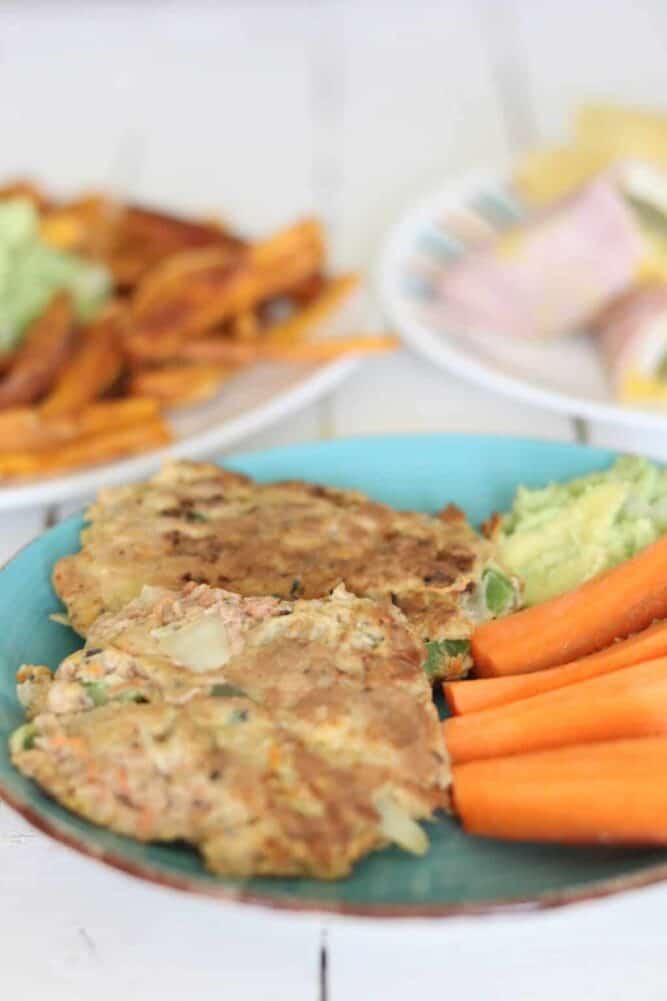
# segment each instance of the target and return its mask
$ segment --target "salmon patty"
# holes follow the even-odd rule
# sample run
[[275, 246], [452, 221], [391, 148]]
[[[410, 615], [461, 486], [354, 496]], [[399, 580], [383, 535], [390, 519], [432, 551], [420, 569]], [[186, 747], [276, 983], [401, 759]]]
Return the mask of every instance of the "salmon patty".
[[425, 651], [394, 604], [355, 597], [340, 586], [328, 599], [294, 601], [249, 597], [190, 583], [177, 592], [150, 586], [120, 611], [103, 615], [90, 628], [85, 647], [64, 660], [54, 675], [41, 666], [23, 666], [18, 673], [18, 693], [30, 720], [12, 736], [12, 762], [63, 804], [92, 821], [141, 840], [186, 840], [197, 847], [211, 871], [230, 875], [273, 874], [334, 878], [346, 875], [357, 858], [392, 841], [419, 853], [427, 848], [426, 836], [416, 822], [448, 804], [449, 772], [438, 719], [422, 664]]
[[104, 490], [88, 511], [80, 552], [57, 561], [53, 576], [54, 587], [66, 606], [72, 626], [84, 636], [100, 614], [116, 611], [139, 594], [144, 585], [178, 588], [190, 580], [249, 596], [270, 595], [284, 599], [325, 597], [340, 583], [357, 596], [390, 601], [404, 612], [415, 633], [427, 646], [426, 671], [432, 679], [463, 676], [470, 668], [469, 636], [477, 622], [512, 611], [518, 603], [519, 585], [497, 562], [494, 543], [477, 535], [459, 510], [450, 506], [437, 517], [395, 510], [356, 492], [298, 482], [259, 484], [242, 475], [205, 463], [173, 462], [147, 483]]

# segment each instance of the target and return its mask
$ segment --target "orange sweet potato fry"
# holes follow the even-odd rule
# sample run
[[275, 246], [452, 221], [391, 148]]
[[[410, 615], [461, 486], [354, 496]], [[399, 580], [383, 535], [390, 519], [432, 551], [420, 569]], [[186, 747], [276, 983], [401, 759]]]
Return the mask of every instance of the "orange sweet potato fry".
[[140, 355], [142, 336], [159, 337], [169, 344], [195, 336], [204, 335], [226, 320], [247, 310], [274, 296], [285, 293], [320, 269], [324, 252], [321, 236], [315, 223], [309, 221], [289, 228], [239, 254], [231, 254], [223, 249], [192, 251], [173, 257], [148, 275], [135, 292], [132, 305], [133, 334], [129, 337], [130, 349], [135, 355]]
[[55, 384], [39, 408], [43, 417], [51, 417], [74, 412], [97, 398], [110, 388], [117, 379], [123, 366], [123, 357], [121, 345], [121, 334], [124, 328], [122, 310], [112, 306], [101, 316], [82, 331], [78, 346], [63, 368]]
[[119, 215], [108, 237], [108, 244], [104, 257], [105, 262], [110, 268], [118, 285], [125, 289], [132, 289], [154, 268], [162, 262], [182, 252], [199, 248], [214, 247], [234, 254], [244, 245], [242, 240], [218, 224], [185, 219], [139, 206], [127, 206]]
[[0, 479], [8, 480], [51, 475], [84, 466], [93, 465], [160, 447], [169, 443], [171, 434], [165, 422], [160, 417], [128, 427], [117, 428], [86, 436], [65, 443], [51, 451], [0, 453]]
[[159, 415], [159, 406], [156, 400], [136, 397], [128, 399], [111, 399], [90, 404], [75, 414], [69, 413], [52, 417], [44, 417], [38, 408], [32, 407], [11, 408], [0, 412], [0, 452], [44, 451], [83, 436], [152, 420]]
[[69, 297], [63, 293], [57, 293], [52, 299], [43, 314], [31, 324], [8, 372], [0, 381], [0, 409], [37, 400], [49, 390], [73, 350], [74, 342], [73, 313]]
[[215, 364], [179, 364], [136, 372], [131, 379], [129, 388], [131, 393], [156, 399], [164, 407], [184, 406], [207, 399], [216, 393], [220, 386], [234, 370], [230, 366]]

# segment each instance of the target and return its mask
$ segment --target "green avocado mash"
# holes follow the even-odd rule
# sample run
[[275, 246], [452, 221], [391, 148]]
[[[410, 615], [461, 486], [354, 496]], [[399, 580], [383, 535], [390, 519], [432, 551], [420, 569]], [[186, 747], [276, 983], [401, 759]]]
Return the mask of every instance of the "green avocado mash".
[[0, 351], [10, 350], [18, 344], [27, 327], [43, 310], [55, 291], [65, 289], [71, 293], [79, 319], [85, 320], [91, 317], [100, 303], [109, 295], [111, 284], [110, 277], [106, 269], [49, 246], [39, 239], [39, 218], [33, 205], [27, 199], [17, 198], [0, 203]]
[[499, 556], [505, 566], [524, 580], [524, 602], [530, 606], [571, 589], [597, 573], [630, 557], [667, 531], [667, 472], [645, 459], [627, 456], [619, 459], [606, 471], [592, 474], [564, 483], [554, 483], [542, 489], [519, 488], [511, 510], [502, 517], [496, 535]]

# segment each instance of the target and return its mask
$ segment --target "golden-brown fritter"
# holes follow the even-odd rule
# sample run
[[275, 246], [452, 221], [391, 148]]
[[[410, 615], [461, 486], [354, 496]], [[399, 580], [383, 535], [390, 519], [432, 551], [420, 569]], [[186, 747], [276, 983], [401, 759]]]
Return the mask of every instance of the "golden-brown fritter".
[[99, 825], [144, 841], [189, 841], [198, 847], [211, 871], [234, 876], [281, 875], [333, 878], [345, 875], [361, 855], [388, 842], [382, 830], [382, 800], [375, 806], [368, 794], [379, 782], [371, 767], [354, 772], [339, 769], [305, 747], [274, 721], [272, 715], [245, 698], [198, 697], [178, 708], [164, 702], [141, 704], [114, 702], [92, 710], [63, 715], [39, 715], [31, 725], [28, 747], [15, 740], [12, 762], [68, 808]]
[[82, 551], [57, 562], [53, 578], [55, 589], [66, 604], [73, 627], [85, 635], [98, 614], [117, 610], [137, 595], [145, 584], [176, 589], [188, 581], [202, 582], [246, 595], [273, 595], [280, 598], [322, 598], [341, 582], [355, 595], [390, 601], [405, 612], [413, 629], [430, 647], [428, 665], [432, 676], [460, 676], [470, 667], [467, 638], [476, 622], [511, 609], [517, 601], [517, 583], [500, 574], [506, 585], [503, 600], [492, 610], [486, 599], [488, 574], [496, 574], [493, 544], [475, 533], [461, 512], [449, 507], [439, 518], [413, 512], [399, 512], [360, 493], [298, 482], [259, 484], [239, 474], [203, 463], [174, 462], [146, 483], [103, 491], [87, 513], [89, 524], [82, 533]]
[[144, 840], [186, 839], [198, 847], [212, 870], [237, 875], [260, 874], [311, 875], [327, 879], [346, 874], [359, 856], [393, 841], [413, 851], [424, 851], [428, 841], [415, 822], [448, 805], [449, 770], [439, 722], [422, 664], [425, 651], [393, 604], [357, 598], [340, 586], [330, 598], [298, 601], [249, 597], [190, 583], [177, 592], [149, 586], [120, 612], [105, 614], [91, 626], [85, 647], [64, 660], [52, 678], [43, 667], [25, 666], [18, 673], [19, 696], [31, 721], [12, 738], [13, 762], [67, 806], [95, 822]]

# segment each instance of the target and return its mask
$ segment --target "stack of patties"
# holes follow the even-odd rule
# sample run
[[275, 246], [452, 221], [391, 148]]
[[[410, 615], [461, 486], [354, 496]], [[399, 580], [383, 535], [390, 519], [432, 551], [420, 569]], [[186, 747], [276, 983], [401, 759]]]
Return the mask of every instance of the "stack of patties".
[[461, 677], [470, 669], [469, 636], [476, 623], [509, 612], [518, 605], [518, 583], [497, 564], [494, 544], [474, 533], [461, 511], [450, 506], [435, 518], [415, 512], [399, 512], [360, 493], [298, 482], [259, 484], [242, 475], [209, 464], [178, 462], [169, 464], [155, 477], [143, 484], [105, 490], [87, 512], [88, 526], [82, 534], [82, 551], [57, 562], [53, 586], [66, 604], [72, 626], [84, 636], [99, 614], [117, 611], [146, 585], [179, 588], [190, 580], [250, 596], [269, 595], [284, 599], [323, 598], [342, 582], [353, 595], [391, 602], [404, 613], [413, 631], [427, 647], [426, 670], [431, 679]]
[[[12, 762], [67, 807], [94, 822], [142, 840], [186, 840], [198, 848], [211, 871], [229, 875], [276, 874], [335, 878], [346, 874], [361, 855], [392, 842], [420, 854], [428, 843], [417, 821], [448, 805], [449, 774], [441, 733], [427, 678], [423, 671], [424, 649], [392, 602], [357, 598], [341, 587], [324, 599], [287, 601], [272, 597], [247, 597], [191, 581], [175, 592], [152, 585], [119, 610], [86, 620], [87, 645], [62, 662], [54, 677], [46, 667], [24, 666], [18, 674], [18, 692], [30, 721], [12, 735]], [[152, 534], [122, 529], [116, 518], [117, 539], [104, 542], [115, 554], [96, 576], [98, 598], [118, 607], [120, 592], [154, 555]], [[124, 546], [129, 574], [114, 581]], [[186, 526], [201, 525], [194, 502]], [[134, 548], [147, 562], [130, 563]]]

